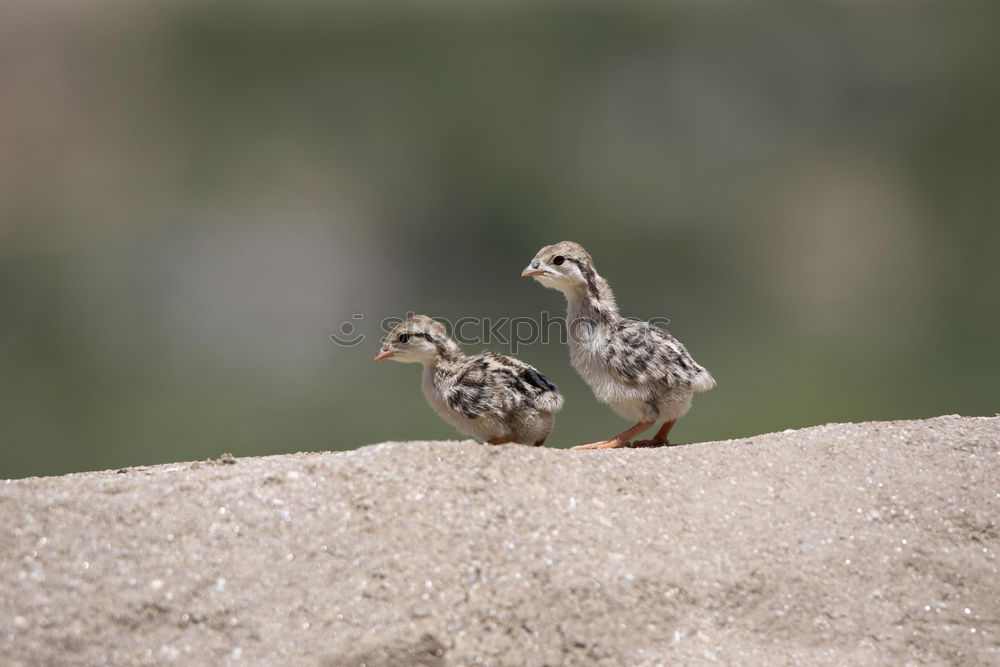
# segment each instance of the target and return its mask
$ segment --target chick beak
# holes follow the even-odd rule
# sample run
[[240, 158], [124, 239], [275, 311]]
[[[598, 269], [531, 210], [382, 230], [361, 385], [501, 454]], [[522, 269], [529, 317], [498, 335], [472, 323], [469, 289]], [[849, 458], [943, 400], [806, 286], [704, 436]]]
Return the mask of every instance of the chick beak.
[[522, 277], [532, 277], [542, 275], [548, 272], [539, 268], [539, 263], [536, 259], [524, 269], [521, 274]]
[[387, 350], [381, 350], [374, 358], [375, 362], [393, 357], [396, 353], [395, 351]]

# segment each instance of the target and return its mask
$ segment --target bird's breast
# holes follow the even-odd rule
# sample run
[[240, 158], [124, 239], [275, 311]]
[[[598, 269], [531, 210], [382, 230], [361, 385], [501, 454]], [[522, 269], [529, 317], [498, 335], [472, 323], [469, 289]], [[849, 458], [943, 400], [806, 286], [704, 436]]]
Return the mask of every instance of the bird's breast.
[[571, 364], [589, 386], [597, 393], [599, 398], [604, 399], [609, 385], [613, 384], [613, 378], [603, 352], [609, 342], [607, 332], [597, 328], [589, 335], [575, 340], [571, 337], [569, 345]]

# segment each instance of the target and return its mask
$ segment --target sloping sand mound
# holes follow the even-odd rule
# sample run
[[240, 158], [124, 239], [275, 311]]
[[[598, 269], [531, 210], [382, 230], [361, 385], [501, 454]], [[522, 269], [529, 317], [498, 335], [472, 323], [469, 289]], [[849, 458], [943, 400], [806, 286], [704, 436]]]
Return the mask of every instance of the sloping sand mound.
[[0, 482], [3, 529], [0, 539], [0, 650], [4, 664], [90, 664], [449, 665], [726, 663], [899, 664], [910, 662], [1000, 664], [1000, 418], [943, 417], [924, 421], [830, 425], [739, 440], [662, 448], [579, 452], [457, 442], [386, 443], [353, 451], [203, 462]]

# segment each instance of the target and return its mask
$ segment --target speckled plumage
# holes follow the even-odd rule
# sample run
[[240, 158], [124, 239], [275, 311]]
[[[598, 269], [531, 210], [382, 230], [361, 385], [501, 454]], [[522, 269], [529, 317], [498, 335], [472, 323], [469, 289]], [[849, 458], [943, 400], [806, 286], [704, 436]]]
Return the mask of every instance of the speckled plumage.
[[646, 322], [621, 317], [610, 286], [595, 270], [591, 257], [583, 247], [573, 242], [562, 242], [541, 249], [524, 272], [545, 286], [562, 291], [567, 298], [570, 333], [569, 342], [571, 363], [601, 402], [608, 404], [618, 415], [642, 423], [662, 421], [673, 422], [689, 410], [694, 393], [711, 389], [716, 384], [712, 375], [694, 360], [683, 345], [669, 333]]
[[422, 363], [423, 367], [422, 387], [427, 400], [439, 415], [462, 433], [483, 441], [512, 442], [523, 444], [542, 444], [553, 427], [555, 414], [563, 407], [563, 399], [556, 387], [535, 368], [515, 358], [490, 352], [472, 356], [465, 356], [459, 347], [448, 335], [443, 325], [423, 315], [415, 315], [396, 326], [385, 339], [381, 352], [376, 358], [392, 358], [397, 361]]

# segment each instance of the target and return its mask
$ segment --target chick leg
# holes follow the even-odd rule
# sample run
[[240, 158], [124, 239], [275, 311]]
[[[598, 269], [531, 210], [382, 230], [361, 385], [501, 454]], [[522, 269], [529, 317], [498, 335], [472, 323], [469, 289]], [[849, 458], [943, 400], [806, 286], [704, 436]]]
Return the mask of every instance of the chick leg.
[[545, 437], [544, 437], [539, 440], [536, 441], [532, 446], [539, 447], [543, 446], [546, 439]]
[[512, 442], [514, 438], [508, 436], [495, 438], [485, 441], [487, 444], [496, 445], [500, 445]]
[[676, 420], [672, 420], [664, 423], [662, 427], [657, 432], [652, 439], [636, 441], [632, 444], [635, 446], [654, 446], [669, 445], [668, 435]]
[[584, 449], [595, 449], [618, 448], [627, 446], [632, 437], [651, 427], [656, 422], [640, 422], [609, 440], [571, 447], [575, 450]]

